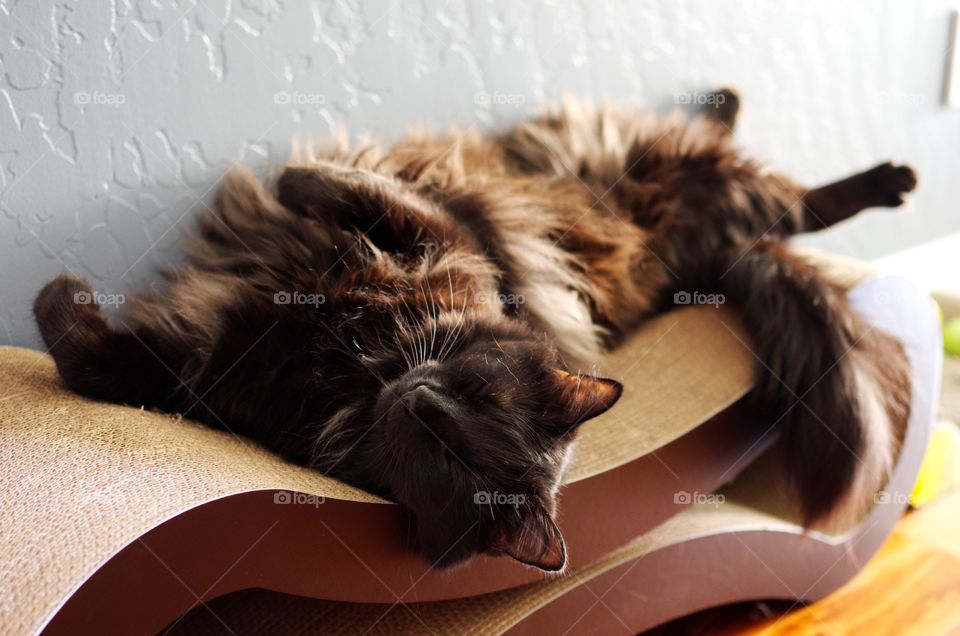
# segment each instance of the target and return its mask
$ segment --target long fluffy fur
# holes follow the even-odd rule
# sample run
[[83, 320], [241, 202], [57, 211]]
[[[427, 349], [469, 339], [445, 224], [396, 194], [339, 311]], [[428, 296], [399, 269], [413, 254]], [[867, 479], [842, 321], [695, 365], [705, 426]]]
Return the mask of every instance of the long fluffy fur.
[[[871, 205], [896, 206], [916, 182], [910, 169], [886, 164], [823, 188], [807, 189], [737, 153], [729, 129], [736, 115], [736, 95], [722, 111], [690, 119], [677, 115], [662, 119], [568, 100], [562, 108], [496, 136], [456, 133], [444, 138], [413, 134], [384, 152], [376, 144], [304, 159], [282, 170], [268, 189], [243, 172], [226, 178], [211, 216], [201, 217], [198, 230], [186, 247], [186, 264], [169, 273], [161, 290], [136, 298], [119, 331], [110, 330], [95, 306], [70, 303], [73, 294], [90, 288], [83, 282], [62, 277], [43, 290], [36, 303], [37, 322], [64, 379], [73, 390], [93, 397], [186, 411], [216, 425], [229, 425], [296, 459], [383, 493], [385, 486], [370, 475], [370, 464], [394, 461], [363, 441], [369, 402], [390, 370], [428, 360], [450, 342], [480, 331], [542, 344], [573, 369], [589, 366], [651, 315], [669, 309], [676, 290], [725, 293], [743, 312], [758, 357], [756, 406], [783, 423], [786, 459], [803, 519], [809, 524], [863, 508], [889, 473], [909, 406], [909, 383], [903, 351], [892, 339], [864, 324], [848, 307], [840, 290], [782, 247], [782, 239], [838, 222]], [[327, 301], [314, 312], [295, 311], [271, 301], [278, 289], [324, 296]], [[565, 454], [559, 453], [541, 477], [554, 489]]]

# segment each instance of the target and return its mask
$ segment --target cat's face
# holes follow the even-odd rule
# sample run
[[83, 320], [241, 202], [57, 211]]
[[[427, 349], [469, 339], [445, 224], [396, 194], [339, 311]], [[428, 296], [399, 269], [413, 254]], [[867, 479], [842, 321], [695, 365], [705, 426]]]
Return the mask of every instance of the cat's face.
[[414, 513], [419, 549], [435, 567], [451, 567], [478, 553], [506, 554], [526, 564], [550, 571], [562, 570], [566, 560], [564, 541], [554, 521], [555, 501], [577, 425], [609, 409], [623, 392], [619, 382], [573, 375], [557, 370], [554, 354], [533, 338], [481, 330], [459, 338], [457, 350], [440, 361], [429, 360], [408, 370], [382, 388], [374, 409], [389, 465], [381, 467], [396, 499]]

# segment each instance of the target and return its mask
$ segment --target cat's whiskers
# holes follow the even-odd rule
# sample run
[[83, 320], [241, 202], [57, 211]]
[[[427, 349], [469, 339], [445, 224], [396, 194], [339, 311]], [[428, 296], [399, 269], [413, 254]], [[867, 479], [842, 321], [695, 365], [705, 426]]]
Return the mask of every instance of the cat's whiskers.
[[430, 321], [431, 331], [430, 356], [432, 359], [436, 343], [437, 329], [438, 313], [436, 301], [433, 288], [428, 285], [431, 309]]
[[468, 298], [465, 294], [463, 305], [457, 315], [457, 321], [453, 327], [449, 330], [445, 340], [445, 344], [437, 358], [441, 362], [447, 354], [452, 353], [465, 322]]
[[433, 298], [432, 297], [432, 291], [429, 296], [423, 285], [423, 279], [418, 281], [419, 292], [424, 297], [431, 302], [423, 304], [423, 309], [426, 313], [425, 318], [425, 326], [431, 328], [431, 334], [424, 334], [424, 338], [425, 342], [423, 358], [421, 362], [424, 363], [432, 356], [433, 350], [432, 319], [433, 314], [432, 307]]
[[[404, 332], [410, 344], [410, 358], [412, 362], [409, 366], [412, 368], [424, 362], [426, 357], [426, 342], [416, 324], [416, 320], [411, 307], [405, 302], [399, 303], [399, 310], [395, 316], [398, 328]], [[401, 290], [397, 288], [397, 296], [402, 299], [404, 296]]]
[[[449, 296], [449, 301], [452, 308], [455, 304], [455, 294], [452, 279], [451, 271], [449, 262], [445, 260], [445, 266], [448, 280]], [[446, 333], [438, 356], [438, 360], [442, 361], [444, 356], [447, 352], [447, 346], [451, 339], [452, 329], [448, 329]]]
[[[416, 333], [420, 345], [419, 354], [420, 352], [419, 363], [422, 364], [426, 362], [428, 355], [428, 347], [427, 338], [420, 327], [419, 320], [416, 320], [416, 316], [413, 316], [411, 327]], [[412, 307], [411, 309], [411, 315], [413, 312]]]
[[455, 342], [452, 328], [447, 328], [440, 350], [437, 356], [437, 361], [443, 361]]
[[396, 317], [397, 330], [394, 334], [395, 342], [400, 353], [408, 366], [408, 370], [412, 370], [416, 365], [417, 356], [415, 340], [410, 336], [408, 324], [402, 316], [398, 315]]
[[456, 326], [456, 330], [452, 338], [455, 343], [457, 339], [461, 335], [463, 327], [466, 321], [467, 304], [468, 300], [466, 293], [464, 296], [463, 305], [459, 314], [458, 319]]
[[399, 332], [395, 332], [393, 335], [395, 344], [406, 365], [407, 365], [407, 370], [411, 370], [414, 366], [413, 361], [403, 344], [399, 336]]
[[412, 311], [410, 307], [404, 303], [401, 304], [402, 313], [398, 314], [397, 319], [398, 324], [402, 329], [409, 343], [411, 358], [415, 366], [419, 364], [422, 358], [422, 342], [420, 334], [416, 327], [412, 318]]

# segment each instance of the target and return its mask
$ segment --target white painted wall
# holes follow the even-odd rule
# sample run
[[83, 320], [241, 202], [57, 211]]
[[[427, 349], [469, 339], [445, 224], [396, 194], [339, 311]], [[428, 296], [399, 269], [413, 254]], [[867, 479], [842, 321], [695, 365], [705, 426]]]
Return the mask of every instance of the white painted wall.
[[122, 292], [141, 286], [176, 255], [175, 240], [204, 209], [218, 178], [236, 160], [260, 169], [284, 159], [294, 135], [328, 138], [338, 120], [391, 137], [413, 123], [438, 126], [453, 122], [491, 127], [525, 116], [565, 92], [624, 100], [660, 110], [672, 107], [677, 95], [727, 84], [740, 88], [746, 110], [739, 136], [745, 148], [795, 176], [815, 184], [893, 157], [918, 166], [923, 184], [908, 211], [896, 216], [878, 213], [851, 222], [818, 239], [819, 245], [871, 258], [958, 229], [960, 113], [940, 107], [951, 1], [726, 1], [645, 2], [617, 1], [492, 2], [479, 0], [362, 0], [329, 2], [298, 0], [91, 1], [0, 0], [0, 342], [31, 346], [40, 344], [28, 308], [43, 281], [66, 269], [88, 277], [103, 292]]

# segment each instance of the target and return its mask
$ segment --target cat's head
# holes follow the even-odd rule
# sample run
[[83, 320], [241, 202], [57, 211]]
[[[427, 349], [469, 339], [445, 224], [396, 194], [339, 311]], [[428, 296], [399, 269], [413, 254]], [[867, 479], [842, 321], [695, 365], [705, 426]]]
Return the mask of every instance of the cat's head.
[[616, 381], [566, 373], [558, 368], [555, 353], [522, 330], [478, 327], [461, 329], [455, 350], [438, 360], [429, 360], [405, 371], [384, 386], [373, 409], [388, 459], [381, 468], [395, 498], [414, 514], [418, 548], [435, 567], [451, 567], [479, 553], [507, 555], [523, 563], [550, 571], [562, 570], [566, 561], [566, 545], [554, 520], [557, 493], [569, 456], [577, 426], [609, 409], [619, 399], [623, 387]]

